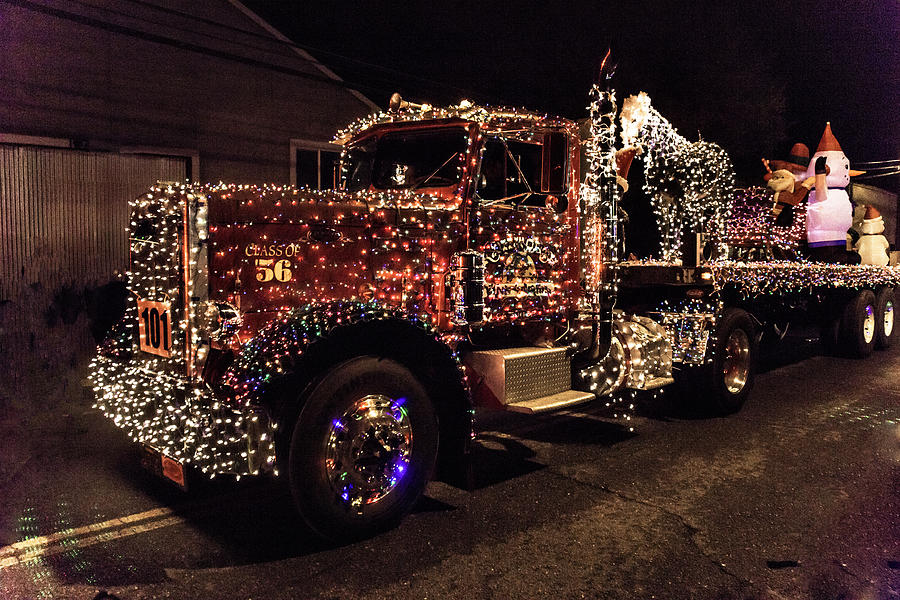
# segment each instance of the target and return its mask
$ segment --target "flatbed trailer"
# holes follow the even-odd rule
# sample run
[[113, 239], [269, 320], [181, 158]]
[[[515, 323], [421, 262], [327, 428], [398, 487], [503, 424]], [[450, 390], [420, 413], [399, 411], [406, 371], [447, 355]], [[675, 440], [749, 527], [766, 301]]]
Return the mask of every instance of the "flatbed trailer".
[[752, 387], [760, 340], [767, 332], [780, 337], [793, 325], [814, 325], [819, 329], [822, 345], [828, 353], [864, 359], [874, 351], [890, 347], [894, 326], [895, 289], [900, 282], [900, 266], [846, 265], [796, 261], [744, 261], [722, 260], [694, 266], [648, 261], [620, 262], [618, 307], [627, 313], [647, 315], [666, 327], [672, 348], [674, 378], [681, 387], [691, 389], [693, 398], [704, 398], [713, 410], [722, 413], [735, 412], [741, 407]]

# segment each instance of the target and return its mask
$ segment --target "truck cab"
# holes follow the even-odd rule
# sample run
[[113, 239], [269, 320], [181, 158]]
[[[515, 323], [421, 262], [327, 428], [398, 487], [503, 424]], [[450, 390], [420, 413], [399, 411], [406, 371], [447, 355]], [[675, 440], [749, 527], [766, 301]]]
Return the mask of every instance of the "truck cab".
[[573, 121], [521, 110], [485, 108], [465, 102], [444, 109], [409, 104], [363, 119], [337, 135], [343, 147], [340, 189], [323, 191], [274, 186], [160, 184], [132, 203], [130, 290], [134, 299], [117, 338], [104, 346], [91, 368], [99, 408], [151, 452], [149, 461], [165, 476], [183, 483], [185, 473], [286, 476], [301, 516], [320, 534], [340, 540], [365, 536], [391, 526], [411, 508], [430, 478], [458, 479], [466, 467], [475, 406], [537, 414], [612, 395], [621, 388], [650, 389], [671, 382], [671, 355], [664, 329], [646, 317], [613, 313], [611, 303], [603, 306], [589, 281], [605, 281], [614, 288], [612, 265], [601, 261], [605, 226], [594, 205], [587, 206], [579, 180], [580, 139]]

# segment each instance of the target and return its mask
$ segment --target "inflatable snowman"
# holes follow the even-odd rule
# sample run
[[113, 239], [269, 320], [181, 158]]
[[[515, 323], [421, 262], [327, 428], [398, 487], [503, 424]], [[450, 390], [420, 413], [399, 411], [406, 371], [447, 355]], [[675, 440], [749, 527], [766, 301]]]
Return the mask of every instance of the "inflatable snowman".
[[861, 226], [861, 235], [854, 248], [861, 257], [862, 264], [885, 266], [890, 262], [888, 253], [889, 243], [883, 233], [885, 228], [883, 219], [877, 209], [873, 206], [866, 206], [865, 217]]
[[826, 127], [817, 149], [811, 160], [807, 173], [807, 177], [815, 177], [815, 187], [809, 194], [807, 216], [807, 237], [811, 258], [821, 262], [848, 262], [846, 247], [847, 232], [852, 224], [852, 206], [846, 188], [850, 181], [850, 176], [862, 173], [850, 170], [849, 162], [833, 135], [829, 122]]

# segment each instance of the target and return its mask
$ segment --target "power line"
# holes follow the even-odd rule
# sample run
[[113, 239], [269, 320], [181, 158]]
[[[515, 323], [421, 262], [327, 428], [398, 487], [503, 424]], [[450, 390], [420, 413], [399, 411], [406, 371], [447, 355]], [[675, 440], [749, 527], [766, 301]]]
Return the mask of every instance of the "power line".
[[379, 93], [387, 92], [364, 84], [352, 84], [327, 77], [308, 73], [296, 69], [210, 48], [204, 46], [159, 35], [104, 21], [35, 3], [29, 0], [0, 0], [0, 3], [12, 5], [30, 11], [40, 13], [87, 26], [197, 53], [294, 76], [316, 82], [347, 89], [356, 89]]
[[872, 179], [876, 178], [896, 175], [900, 175], [900, 169], [896, 170], [882, 173], [874, 174], [866, 174], [857, 176], [857, 179]]
[[[351, 63], [369, 69], [373, 69], [409, 80], [416, 81], [467, 95], [477, 92], [428, 78], [354, 58], [327, 50], [290, 41], [284, 41], [276, 39], [268, 35], [252, 31], [174, 9], [161, 6], [145, 0], [125, 0], [128, 2], [164, 13], [195, 21], [236, 33], [264, 40], [271, 43], [294, 49], [298, 49], [339, 60], [345, 63]], [[138, 20], [145, 20], [139, 16], [126, 15]], [[481, 96], [488, 96], [488, 94], [477, 93]], [[262, 48], [254, 47], [265, 52]], [[158, 22], [154, 24], [165, 25]]]
[[[872, 161], [864, 162], [854, 161], [854, 166], [874, 166], [871, 168], [886, 168], [900, 164], [900, 159], [889, 159], [891, 160], [876, 161]], [[878, 167], [873, 165], [885, 165], [885, 167]]]

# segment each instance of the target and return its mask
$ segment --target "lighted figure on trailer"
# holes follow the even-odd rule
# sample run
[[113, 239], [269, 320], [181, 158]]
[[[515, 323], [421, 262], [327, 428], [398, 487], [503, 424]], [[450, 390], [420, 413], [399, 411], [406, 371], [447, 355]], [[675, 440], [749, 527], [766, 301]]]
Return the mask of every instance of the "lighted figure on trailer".
[[624, 145], [641, 148], [644, 166], [645, 192], [650, 198], [659, 225], [661, 258], [665, 263], [677, 260], [682, 247], [682, 236], [685, 229], [711, 236], [717, 247], [717, 256], [726, 257], [728, 251], [725, 234], [734, 186], [734, 173], [731, 161], [726, 152], [716, 144], [702, 140], [691, 142], [679, 134], [673, 125], [651, 106], [650, 97], [643, 93], [625, 99], [620, 118]]
[[846, 188], [850, 182], [850, 178], [863, 172], [851, 170], [849, 161], [841, 149], [832, 132], [830, 123], [827, 123], [816, 152], [813, 156], [806, 175], [815, 178], [815, 188], [809, 193], [809, 206], [807, 212], [807, 233], [811, 256], [817, 261], [838, 263], [859, 262], [859, 257], [846, 251], [847, 234], [851, 227], [853, 210]]

